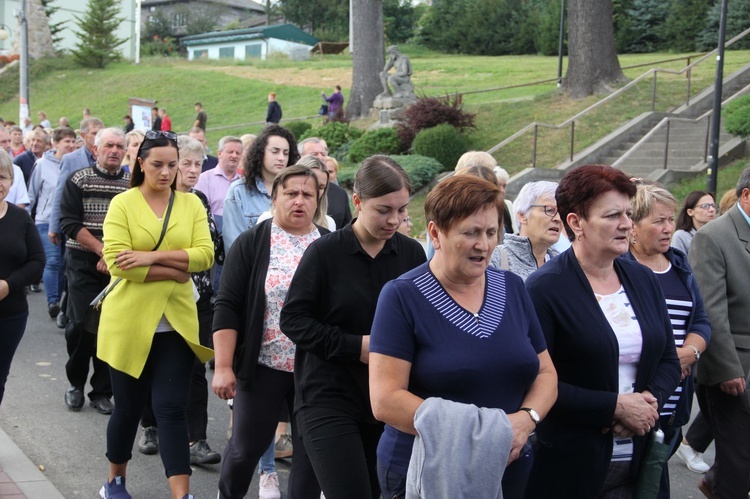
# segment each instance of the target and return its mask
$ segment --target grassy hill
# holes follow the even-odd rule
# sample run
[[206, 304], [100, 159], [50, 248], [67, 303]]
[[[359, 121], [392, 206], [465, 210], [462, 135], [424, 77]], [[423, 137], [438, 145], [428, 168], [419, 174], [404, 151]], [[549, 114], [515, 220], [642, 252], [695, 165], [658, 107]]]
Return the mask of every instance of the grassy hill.
[[[278, 59], [266, 61], [190, 61], [174, 58], [146, 58], [138, 65], [127, 62], [113, 64], [103, 71], [78, 68], [67, 58], [33, 62], [31, 74], [31, 114], [43, 109], [53, 122], [63, 115], [76, 124], [86, 106], [109, 126], [120, 126], [130, 97], [153, 99], [168, 110], [176, 130], [186, 130], [194, 120], [193, 103], [201, 100], [209, 115], [209, 143], [214, 149], [221, 136], [259, 132], [260, 125], [246, 125], [264, 120], [268, 92], [277, 92], [286, 119], [314, 115], [320, 106], [320, 91], [330, 92], [335, 84], [342, 85], [346, 97], [351, 86], [351, 58], [342, 54], [300, 62]], [[433, 96], [531, 83], [556, 78], [557, 58], [538, 56], [466, 56], [437, 54], [418, 47], [405, 46], [401, 49], [411, 57], [414, 73], [413, 80], [418, 93]], [[488, 149], [535, 120], [558, 124], [600, 99], [593, 96], [580, 101], [572, 101], [557, 94], [555, 81], [544, 84], [464, 95], [464, 108], [477, 114], [478, 129], [470, 136], [473, 149]], [[609, 105], [576, 122], [576, 151], [580, 151], [633, 117], [650, 110], [652, 82], [644, 82]], [[636, 78], [652, 66], [677, 70], [687, 65], [687, 54], [656, 54], [620, 55], [620, 62], [629, 78]], [[552, 167], [566, 157], [570, 138], [567, 131], [540, 131], [537, 166]], [[658, 79], [656, 109], [663, 112], [680, 104], [686, 96], [686, 76], [661, 75]], [[530, 134], [495, 153], [499, 163], [513, 174], [531, 165], [532, 138]], [[18, 120], [18, 70], [12, 69], [0, 76], [0, 117]], [[692, 71], [691, 96], [713, 83], [715, 66], [712, 58]], [[727, 51], [725, 61], [725, 74], [729, 74], [750, 62], [750, 51]], [[412, 213], [417, 234], [424, 228], [421, 199], [414, 199]], [[355, 126], [367, 127], [370, 122], [358, 122]], [[682, 59], [657, 64], [665, 59]], [[705, 186], [705, 178], [696, 183]]]
[[[32, 116], [43, 109], [53, 121], [64, 114], [73, 124], [79, 120], [85, 106], [109, 125], [121, 125], [129, 97], [153, 99], [168, 110], [176, 130], [186, 130], [194, 120], [193, 103], [201, 100], [209, 115], [209, 143], [215, 145], [221, 136], [229, 134], [257, 133], [260, 127], [247, 125], [264, 119], [268, 92], [276, 91], [286, 118], [315, 115], [320, 104], [320, 91], [330, 92], [334, 84], [342, 84], [346, 96], [351, 85], [351, 59], [347, 56], [328, 56], [303, 62], [295, 62], [284, 59], [242, 62], [207, 61], [193, 62], [175, 58], [146, 58], [137, 66], [128, 62], [115, 63], [103, 71], [78, 68], [65, 58], [37, 63], [32, 67], [30, 100]], [[557, 71], [556, 57], [528, 56], [490, 57], [435, 54], [418, 47], [404, 47], [404, 51], [411, 56], [414, 73], [413, 80], [419, 94], [438, 95], [460, 91], [466, 92], [554, 79]], [[595, 102], [596, 97], [573, 102], [557, 94], [554, 81], [547, 84], [465, 95], [464, 108], [477, 114], [478, 129], [471, 138], [473, 148], [488, 149], [534, 120], [557, 124]], [[580, 150], [629, 119], [650, 109], [651, 85], [650, 80], [609, 106], [576, 123], [576, 150]], [[568, 132], [543, 132], [539, 138], [539, 166], [552, 166], [565, 157], [569, 139]], [[657, 110], [665, 110], [680, 103], [686, 92], [686, 76], [660, 76], [657, 88]], [[531, 165], [531, 135], [496, 153], [497, 160], [512, 173]], [[0, 78], [0, 115], [9, 119], [18, 115], [17, 70], [11, 70]], [[693, 70], [692, 95], [711, 84], [716, 69], [712, 60]], [[681, 57], [674, 54], [621, 55], [621, 65], [625, 67]], [[724, 71], [728, 74], [750, 61], [750, 51], [727, 52]], [[658, 65], [665, 68], [679, 69], [687, 63], [685, 59]], [[624, 70], [632, 78], [646, 72], [647, 67]]]

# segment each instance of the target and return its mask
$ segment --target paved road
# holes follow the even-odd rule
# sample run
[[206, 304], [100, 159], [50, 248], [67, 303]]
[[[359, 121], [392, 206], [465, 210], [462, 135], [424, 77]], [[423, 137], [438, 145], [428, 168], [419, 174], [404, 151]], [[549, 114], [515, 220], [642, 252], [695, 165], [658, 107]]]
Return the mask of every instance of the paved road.
[[[44, 467], [44, 474], [66, 498], [95, 498], [107, 472], [107, 462], [105, 456], [105, 435], [108, 418], [97, 413], [87, 405], [78, 413], [69, 412], [64, 403], [64, 393], [67, 387], [64, 369], [66, 358], [64, 336], [47, 315], [44, 294], [30, 294], [29, 301], [32, 310], [26, 334], [15, 357], [0, 414], [0, 426], [34, 463]], [[134, 497], [145, 499], [170, 497], [159, 456], [144, 456], [134, 450], [128, 476], [128, 489]], [[223, 451], [228, 423], [228, 409], [225, 403], [211, 394], [209, 406], [209, 443], [217, 451]], [[700, 476], [689, 471], [676, 456], [671, 462], [672, 497], [679, 499], [702, 498], [695, 485]], [[199, 499], [215, 498], [220, 465], [193, 468], [191, 491]], [[289, 468], [286, 463], [276, 461], [283, 492], [286, 486]], [[257, 478], [253, 479], [248, 497], [257, 499]], [[713, 445], [707, 454], [708, 463], [713, 461]]]

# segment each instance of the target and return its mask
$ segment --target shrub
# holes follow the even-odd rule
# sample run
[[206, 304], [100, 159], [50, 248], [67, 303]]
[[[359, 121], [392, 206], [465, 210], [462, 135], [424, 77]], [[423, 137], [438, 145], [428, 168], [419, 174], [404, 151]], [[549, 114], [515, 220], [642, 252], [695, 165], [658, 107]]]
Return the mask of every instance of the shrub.
[[330, 122], [320, 126], [315, 126], [305, 132], [299, 139], [302, 140], [312, 137], [318, 137], [326, 141], [329, 151], [335, 151], [348, 141], [359, 138], [364, 132], [356, 128], [350, 127], [348, 124], [339, 122]]
[[353, 163], [358, 163], [370, 156], [376, 154], [394, 154], [400, 152], [400, 143], [395, 128], [389, 127], [387, 128], [382, 128], [367, 132], [354, 142], [351, 146], [349, 154], [349, 161]]
[[413, 142], [413, 149], [415, 153], [434, 158], [444, 166], [443, 171], [448, 171], [453, 169], [461, 155], [467, 151], [468, 147], [468, 139], [457, 128], [448, 124], [442, 124], [437, 126], [420, 131], [416, 136]]
[[733, 101], [726, 106], [724, 110], [723, 120], [726, 131], [734, 135], [739, 136], [744, 138], [750, 136], [750, 95], [746, 95]]
[[297, 141], [299, 141], [301, 136], [306, 132], [314, 126], [310, 123], [305, 121], [292, 121], [290, 122], [286, 122], [284, 125], [294, 136]]
[[398, 126], [398, 134], [404, 149], [409, 149], [416, 135], [422, 130], [446, 123], [451, 125], [463, 132], [476, 128], [474, 121], [476, 115], [462, 110], [462, 97], [458, 94], [441, 97], [422, 97], [405, 111], [403, 123]]
[[350, 162], [349, 156], [350, 150], [352, 146], [356, 140], [350, 140], [333, 152], [329, 151], [329, 156], [331, 156], [335, 159], [340, 162], [346, 162], [346, 163]]
[[391, 156], [395, 161], [401, 165], [408, 174], [412, 188], [413, 193], [430, 183], [434, 177], [442, 171], [443, 167], [441, 163], [435, 159], [430, 157], [415, 154], [413, 155], [397, 155]]
[[[403, 167], [409, 177], [413, 193], [430, 183], [434, 177], [441, 172], [443, 168], [442, 164], [433, 158], [419, 155], [391, 155], [391, 158]], [[340, 170], [337, 179], [339, 185], [349, 190], [353, 190], [353, 183], [357, 168]]]

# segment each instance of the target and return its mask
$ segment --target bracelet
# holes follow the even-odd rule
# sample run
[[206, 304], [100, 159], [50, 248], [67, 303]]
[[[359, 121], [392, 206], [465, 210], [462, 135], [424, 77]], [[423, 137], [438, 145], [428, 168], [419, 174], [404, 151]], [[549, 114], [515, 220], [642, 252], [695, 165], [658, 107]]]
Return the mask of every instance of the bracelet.
[[688, 348], [689, 348], [694, 351], [695, 356], [695, 360], [698, 361], [700, 359], [701, 353], [698, 348], [692, 345], [683, 345]]

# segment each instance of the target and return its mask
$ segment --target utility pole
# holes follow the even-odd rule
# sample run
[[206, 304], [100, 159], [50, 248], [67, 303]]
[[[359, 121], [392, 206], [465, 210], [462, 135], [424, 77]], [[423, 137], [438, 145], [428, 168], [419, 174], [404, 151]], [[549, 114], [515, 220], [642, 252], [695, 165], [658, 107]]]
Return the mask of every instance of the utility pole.
[[559, 36], [558, 59], [558, 67], [557, 88], [560, 89], [562, 82], [563, 51], [564, 47], [564, 31], [565, 9], [565, 0], [561, 0], [561, 8], [560, 23]]
[[21, 9], [18, 15], [20, 30], [19, 46], [20, 56], [19, 61], [20, 69], [19, 110], [19, 123], [23, 124], [23, 119], [29, 116], [29, 53], [27, 8], [28, 0], [21, 0]]
[[136, 40], [135, 41], [135, 56], [134, 61], [136, 65], [140, 63], [141, 37], [141, 0], [136, 0], [135, 5], [134, 21], [135, 20], [134, 32]]
[[723, 72], [725, 40], [727, 16], [727, 8], [728, 0], [722, 0], [717, 57], [717, 61], [715, 82], [713, 111], [711, 121], [710, 150], [709, 149], [708, 167], [707, 192], [711, 193], [715, 195], [717, 190], [717, 186], [719, 155], [719, 145], [721, 126], [721, 111], [723, 88]]

